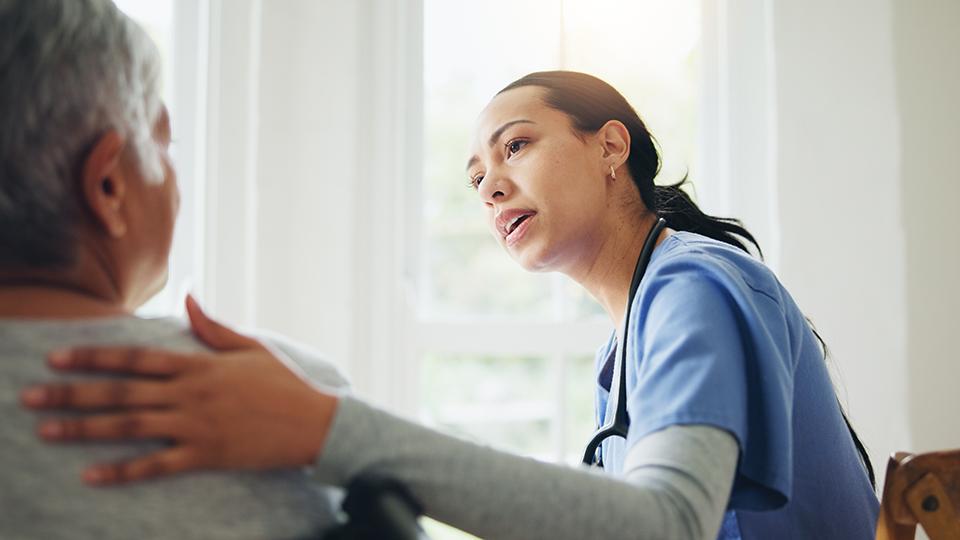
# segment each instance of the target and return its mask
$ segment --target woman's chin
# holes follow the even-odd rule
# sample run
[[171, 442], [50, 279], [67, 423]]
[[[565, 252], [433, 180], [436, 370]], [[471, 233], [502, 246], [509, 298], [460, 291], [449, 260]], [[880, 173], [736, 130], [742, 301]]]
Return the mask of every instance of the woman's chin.
[[533, 272], [540, 273], [552, 271], [553, 269], [546, 254], [539, 250], [528, 247], [523, 248], [518, 246], [510, 250], [510, 255], [520, 267], [529, 272]]

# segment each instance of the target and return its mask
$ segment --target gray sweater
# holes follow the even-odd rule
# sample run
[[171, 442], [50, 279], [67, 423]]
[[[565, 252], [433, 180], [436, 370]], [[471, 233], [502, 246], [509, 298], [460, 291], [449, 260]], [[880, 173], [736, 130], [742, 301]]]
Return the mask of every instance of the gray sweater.
[[354, 476], [373, 471], [393, 477], [407, 485], [430, 516], [483, 538], [534, 540], [630, 539], [643, 540], [716, 540], [732, 486], [739, 444], [728, 432], [706, 425], [675, 425], [645, 436], [630, 449], [624, 463], [623, 477], [617, 478], [592, 469], [541, 462], [452, 437], [387, 413], [349, 396], [342, 396], [325, 447], [317, 460], [315, 474], [321, 482], [344, 486]]
[[389, 473], [409, 486], [431, 516], [485, 538], [549, 539], [553, 540], [595, 538], [715, 539], [732, 484], [738, 448], [732, 435], [708, 426], [674, 426], [645, 437], [632, 448], [624, 465], [624, 478], [615, 478], [590, 470], [543, 463], [451, 437], [376, 409], [342, 392], [347, 385], [338, 372], [311, 352], [275, 337], [266, 339], [303, 368], [314, 383], [342, 395], [326, 446], [317, 459], [313, 483], [299, 470], [259, 473], [196, 472], [134, 485], [104, 489], [88, 488], [80, 482], [80, 470], [94, 462], [121, 459], [159, 446], [155, 443], [96, 444], [55, 446], [42, 443], [32, 434], [39, 415], [20, 408], [17, 395], [24, 386], [55, 377], [45, 366], [44, 355], [54, 347], [89, 344], [139, 344], [185, 351], [203, 350], [180, 321], [120, 318], [77, 322], [17, 322], [0, 320], [0, 414], [4, 419], [0, 433], [0, 535], [2, 539], [120, 538], [183, 539], [276, 539], [313, 537], [332, 523], [331, 505], [340, 494], [322, 485], [344, 486], [354, 475], [373, 470]]
[[[340, 492], [311, 481], [302, 469], [271, 472], [209, 472], [191, 473], [124, 487], [92, 488], [81, 483], [81, 470], [95, 462], [117, 460], [159, 447], [161, 443], [53, 445], [43, 443], [33, 434], [40, 416], [19, 406], [19, 392], [27, 385], [58, 377], [46, 368], [45, 356], [51, 349], [69, 345], [135, 344], [168, 348], [185, 352], [202, 350], [181, 321], [173, 319], [148, 320], [126, 317], [79, 321], [22, 321], [0, 320], [0, 524], [0, 538], [5, 540], [26, 539], [56, 540], [61, 539], [284, 539], [315, 537], [319, 531], [333, 524], [333, 507]], [[346, 382], [330, 365], [318, 361], [315, 354], [288, 342], [271, 338], [271, 342], [302, 367], [316, 384], [342, 388]]]

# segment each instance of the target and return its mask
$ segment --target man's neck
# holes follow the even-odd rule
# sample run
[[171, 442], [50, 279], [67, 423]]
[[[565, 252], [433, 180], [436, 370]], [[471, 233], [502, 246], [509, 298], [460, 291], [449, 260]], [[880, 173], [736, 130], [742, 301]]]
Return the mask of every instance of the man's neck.
[[0, 318], [82, 318], [127, 315], [133, 311], [127, 306], [120, 288], [105, 267], [81, 256], [77, 263], [64, 270], [0, 270]]
[[32, 319], [72, 319], [117, 316], [130, 314], [121, 307], [87, 295], [77, 291], [40, 286], [12, 286], [0, 285], [0, 318], [11, 319], [27, 318]]

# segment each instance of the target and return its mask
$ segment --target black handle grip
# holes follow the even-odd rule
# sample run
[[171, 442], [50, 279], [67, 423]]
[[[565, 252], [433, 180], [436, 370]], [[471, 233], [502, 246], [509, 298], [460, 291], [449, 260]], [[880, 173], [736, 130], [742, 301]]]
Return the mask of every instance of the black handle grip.
[[422, 507], [403, 484], [392, 478], [379, 474], [366, 474], [357, 477], [347, 486], [347, 494], [341, 507], [349, 518], [345, 524], [330, 531], [324, 536], [324, 540], [341, 540], [345, 539], [358, 540], [376, 539], [381, 540], [429, 540], [417, 521], [422, 512]]

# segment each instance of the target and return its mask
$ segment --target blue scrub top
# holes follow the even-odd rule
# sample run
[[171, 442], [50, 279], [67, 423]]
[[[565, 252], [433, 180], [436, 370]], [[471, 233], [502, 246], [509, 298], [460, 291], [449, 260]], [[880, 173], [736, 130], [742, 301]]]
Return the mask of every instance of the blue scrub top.
[[[607, 472], [619, 476], [627, 449], [648, 433], [676, 424], [704, 424], [727, 430], [739, 443], [739, 459], [728, 509], [718, 539], [873, 540], [879, 504], [842, 416], [819, 343], [801, 311], [768, 267], [735, 247], [692, 233], [677, 232], [666, 238], [654, 251], [648, 270], [633, 301], [627, 347], [627, 407], [631, 423], [627, 438], [609, 437], [601, 446], [602, 459]], [[596, 402], [598, 426], [609, 416], [608, 398], [616, 347], [615, 334], [597, 354], [598, 393]]]

